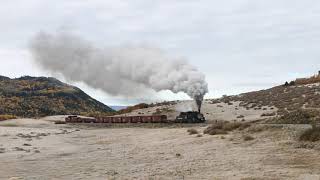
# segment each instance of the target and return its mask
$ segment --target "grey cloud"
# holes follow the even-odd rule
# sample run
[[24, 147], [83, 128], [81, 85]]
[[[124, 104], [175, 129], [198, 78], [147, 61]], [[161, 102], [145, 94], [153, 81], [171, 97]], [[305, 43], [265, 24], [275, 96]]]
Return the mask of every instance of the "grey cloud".
[[[26, 1], [4, 0], [0, 9], [0, 19], [2, 31], [0, 38], [0, 48], [26, 48], [26, 43], [30, 37], [41, 29], [52, 31], [62, 25], [67, 26], [78, 35], [85, 37], [99, 46], [120, 46], [124, 44], [150, 44], [165, 50], [171, 56], [185, 56], [189, 61], [206, 74], [210, 92], [209, 97], [216, 96], [225, 92], [236, 93], [245, 90], [256, 89], [257, 87], [266, 88], [273, 84], [278, 84], [296, 77], [308, 75], [318, 71], [320, 54], [318, 49], [320, 41], [320, 1], [316, 0], [258, 0], [254, 1], [240, 0], [219, 1], [215, 0], [184, 1], [176, 0], [137, 0], [105, 1], [101, 0], [83, 1], [72, 0], [68, 1], [56, 0], [32, 0]], [[239, 83], [248, 85], [240, 87], [234, 85]], [[262, 81], [267, 81], [265, 85], [258, 82]]]

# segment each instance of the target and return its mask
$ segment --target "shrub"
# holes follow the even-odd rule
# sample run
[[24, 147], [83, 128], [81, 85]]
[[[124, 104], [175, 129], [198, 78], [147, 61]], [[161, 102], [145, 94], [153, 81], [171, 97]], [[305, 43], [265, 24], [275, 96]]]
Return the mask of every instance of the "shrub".
[[238, 129], [241, 130], [243, 130], [249, 127], [251, 127], [251, 124], [247, 123], [241, 123], [241, 124]]
[[292, 112], [288, 112], [283, 115], [279, 118], [276, 118], [272, 120], [270, 121], [274, 123], [287, 124], [310, 124], [314, 123], [318, 116], [319, 116], [319, 112], [318, 111], [310, 110], [304, 110], [300, 109]]
[[227, 134], [227, 131], [225, 131], [221, 129], [216, 129], [208, 128], [210, 129], [206, 129], [204, 132], [204, 134], [214, 135], [223, 134]]
[[270, 116], [275, 116], [277, 114], [274, 112], [270, 112], [272, 113], [265, 113], [261, 114], [261, 117]]
[[237, 118], [244, 118], [246, 116], [242, 115], [238, 115], [240, 116], [237, 116]]
[[198, 134], [198, 131], [196, 129], [192, 128], [190, 129], [189, 129], [186, 131], [190, 134], [188, 135]]
[[243, 137], [244, 141], [249, 141], [254, 140], [254, 137], [253, 137], [249, 135], [244, 135]]
[[290, 81], [289, 86], [294, 86], [295, 85], [295, 81]]
[[249, 123], [245, 123], [235, 122], [231, 123], [223, 121], [220, 121], [216, 123], [209, 126], [204, 130], [204, 134], [214, 135], [219, 134], [226, 134], [229, 132], [227, 131], [232, 131], [237, 129], [242, 130], [250, 126], [250, 124]]
[[54, 124], [66, 124], [66, 122], [64, 121], [57, 120], [59, 121], [54, 121]]
[[257, 125], [250, 127], [248, 130], [248, 132], [253, 133], [261, 132], [269, 128], [267, 127], [269, 126], [261, 125]]
[[302, 133], [299, 139], [301, 141], [309, 141], [313, 142], [318, 141], [320, 140], [320, 127], [313, 127], [310, 129], [308, 129]]
[[232, 123], [227, 123], [223, 124], [223, 125], [222, 129], [226, 131], [231, 131], [236, 129], [240, 127], [242, 123], [236, 122]]
[[235, 122], [233, 123], [226, 123], [223, 125], [223, 129], [226, 131], [232, 131], [236, 129], [243, 130], [251, 126], [249, 123], [245, 123]]
[[221, 102], [217, 99], [211, 100], [211, 103], [209, 104], [216, 104]]

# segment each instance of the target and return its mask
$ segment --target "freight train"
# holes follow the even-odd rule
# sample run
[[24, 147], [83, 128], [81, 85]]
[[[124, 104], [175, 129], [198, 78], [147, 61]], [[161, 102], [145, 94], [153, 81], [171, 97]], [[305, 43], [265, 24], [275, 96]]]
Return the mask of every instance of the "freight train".
[[89, 117], [69, 116], [65, 118], [66, 123], [171, 123], [201, 123], [205, 122], [205, 118], [204, 117], [201, 113], [193, 111], [189, 111], [191, 112], [183, 112], [174, 120], [168, 120], [167, 116], [165, 115], [159, 115], [139, 116], [115, 116], [95, 117], [93, 118]]

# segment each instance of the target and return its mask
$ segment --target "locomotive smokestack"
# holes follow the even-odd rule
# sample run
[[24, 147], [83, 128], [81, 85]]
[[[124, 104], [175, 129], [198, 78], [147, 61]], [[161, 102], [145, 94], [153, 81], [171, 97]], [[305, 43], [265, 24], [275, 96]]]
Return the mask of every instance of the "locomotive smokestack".
[[201, 113], [201, 108], [203, 99], [203, 95], [198, 95], [200, 96], [195, 96], [195, 99], [198, 110], [199, 113]]
[[201, 113], [201, 103], [197, 104], [198, 106], [198, 112]]

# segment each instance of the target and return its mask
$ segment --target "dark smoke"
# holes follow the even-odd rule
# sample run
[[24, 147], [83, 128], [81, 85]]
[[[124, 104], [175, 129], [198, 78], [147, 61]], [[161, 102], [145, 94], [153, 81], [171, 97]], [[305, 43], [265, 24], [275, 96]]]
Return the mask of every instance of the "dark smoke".
[[193, 99], [195, 99], [197, 107], [198, 107], [198, 112], [200, 113], [201, 112], [201, 108], [203, 99], [203, 96], [197, 96]]

